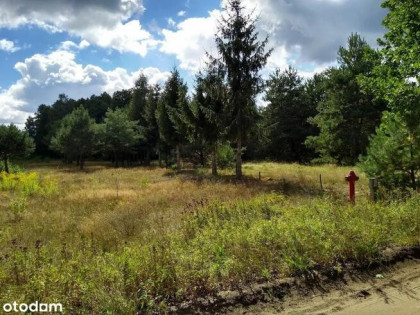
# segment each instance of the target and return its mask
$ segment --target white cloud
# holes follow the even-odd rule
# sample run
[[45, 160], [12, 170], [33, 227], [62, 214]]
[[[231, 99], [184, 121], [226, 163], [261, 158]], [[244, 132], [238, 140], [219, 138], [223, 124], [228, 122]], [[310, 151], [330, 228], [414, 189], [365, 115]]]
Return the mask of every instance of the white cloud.
[[21, 49], [17, 45], [16, 47], [13, 41], [10, 41], [6, 39], [0, 39], [0, 50], [7, 51], [5, 52], [13, 53]]
[[78, 44], [77, 44], [72, 41], [67, 41], [61, 42], [60, 47], [60, 49], [65, 50], [79, 49], [83, 49], [91, 45], [90, 44], [88, 41], [84, 40], [83, 40]]
[[[314, 1], [300, 0], [287, 1], [269, 0], [243, 0], [243, 4], [248, 8], [254, 8], [259, 17], [258, 27], [261, 33], [270, 35], [270, 43], [276, 47], [283, 46], [300, 63], [316, 62], [318, 65], [335, 61], [340, 46], [345, 44], [349, 35], [353, 32], [357, 32], [367, 39], [369, 44], [376, 46], [376, 39], [385, 32], [381, 22], [387, 11], [382, 9], [378, 0], [318, 0]], [[300, 51], [295, 51], [298, 46]]]
[[143, 29], [139, 20], [129, 20], [132, 16], [142, 14], [144, 10], [141, 0], [118, 0], [98, 1], [72, 0], [74, 1], [60, 0], [28, 1], [24, 0], [2, 0], [2, 6], [0, 16], [0, 27], [15, 28], [25, 25], [34, 25], [45, 29], [50, 32], [60, 32], [65, 31], [90, 43], [101, 47], [114, 49], [120, 52], [128, 52], [145, 56], [148, 50], [157, 44], [150, 33]]
[[[256, 27], [262, 40], [267, 34], [269, 38], [267, 48], [275, 48], [264, 71], [264, 75], [275, 68], [284, 69], [291, 65], [301, 71], [304, 76], [317, 72], [335, 62], [339, 46], [345, 44], [348, 36], [353, 32], [359, 32], [371, 45], [375, 45], [376, 40], [383, 32], [381, 21], [386, 12], [380, 6], [377, 0], [318, 0], [314, 1], [300, 0], [287, 1], [269, 0], [243, 0], [242, 3], [248, 13], [253, 12], [253, 16], [259, 16]], [[214, 38], [217, 28], [217, 17], [221, 14], [221, 10], [214, 10], [206, 17], [186, 19], [178, 24], [175, 30], [162, 30], [164, 37], [159, 51], [173, 55], [179, 60], [181, 68], [194, 72], [204, 64], [206, 50], [216, 54]], [[228, 0], [221, 0], [220, 7], [226, 6]], [[312, 69], [307, 69], [310, 64]]]
[[64, 93], [75, 99], [101, 93], [105, 91], [111, 94], [117, 90], [131, 88], [141, 72], [147, 76], [151, 84], [164, 81], [169, 77], [170, 72], [162, 72], [156, 68], [146, 68], [130, 73], [125, 69], [118, 67], [110, 71], [106, 71], [97, 66], [89, 64], [85, 66], [76, 62], [74, 53], [65, 49], [60, 49], [47, 54], [36, 54], [15, 65], [16, 69], [22, 77], [7, 89], [0, 92], [0, 123], [14, 122], [19, 124], [23, 123], [28, 116], [34, 112], [40, 104], [52, 104], [60, 93]]
[[183, 10], [181, 12], [180, 10], [177, 14], [177, 16], [181, 17], [185, 16], [187, 12]]
[[214, 35], [217, 30], [217, 19], [220, 13], [220, 10], [214, 10], [210, 12], [208, 17], [198, 18], [189, 18], [179, 23], [174, 31], [166, 29], [161, 30], [164, 38], [160, 47], [160, 51], [169, 54], [173, 54], [180, 62], [180, 68], [194, 72], [198, 71], [204, 65], [206, 60], [205, 55], [206, 51], [212, 54], [216, 52], [214, 39]]
[[83, 40], [79, 43], [78, 47], [81, 49], [83, 49], [90, 46], [90, 44], [87, 40]]
[[174, 27], [176, 24], [176, 23], [172, 18], [168, 18], [167, 21], [167, 22], [170, 27]]

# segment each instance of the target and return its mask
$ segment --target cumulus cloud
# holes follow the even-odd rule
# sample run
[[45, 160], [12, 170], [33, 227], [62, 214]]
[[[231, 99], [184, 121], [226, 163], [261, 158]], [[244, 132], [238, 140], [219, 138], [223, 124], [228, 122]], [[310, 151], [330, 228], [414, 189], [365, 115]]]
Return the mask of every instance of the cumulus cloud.
[[170, 72], [162, 72], [156, 68], [146, 68], [130, 73], [125, 69], [118, 67], [110, 71], [106, 71], [97, 66], [89, 64], [85, 66], [76, 62], [74, 52], [62, 49], [46, 54], [37, 54], [16, 64], [15, 68], [22, 77], [7, 89], [0, 92], [0, 123], [13, 122], [19, 124], [23, 123], [28, 116], [34, 112], [41, 103], [50, 104], [54, 102], [59, 94], [63, 92], [75, 99], [101, 93], [105, 91], [111, 94], [117, 90], [131, 88], [140, 73], [144, 73], [152, 84], [166, 80], [169, 76]]
[[11, 53], [13, 53], [21, 49], [17, 45], [16, 47], [13, 41], [10, 41], [6, 39], [0, 39], [0, 50]]
[[78, 44], [77, 44], [72, 41], [68, 41], [61, 42], [60, 47], [60, 49], [65, 50], [71, 50], [75, 49], [78, 50], [83, 49], [90, 46], [90, 44], [88, 41], [84, 40], [83, 40]]
[[[377, 38], [382, 36], [384, 32], [381, 22], [386, 13], [380, 6], [378, 0], [315, 0], [311, 1], [303, 0], [242, 0], [247, 12], [253, 12], [258, 18], [257, 27], [261, 40], [269, 34], [269, 44], [274, 50], [268, 61], [266, 70], [270, 71], [275, 67], [285, 68], [290, 65], [302, 70], [302, 74], [306, 76], [329, 66], [336, 60], [337, 51], [340, 45], [345, 45], [348, 36], [353, 32], [359, 32], [371, 45], [375, 45]], [[165, 53], [172, 54], [179, 60], [181, 68], [194, 72], [202, 65], [206, 50], [215, 52], [214, 35], [217, 29], [217, 17], [221, 15], [221, 10], [212, 10], [207, 17], [186, 19], [177, 25], [175, 30], [162, 30], [164, 37], [160, 50]], [[221, 7], [226, 6], [227, 0], [221, 0]], [[312, 69], [308, 70], [303, 65], [312, 64]]]
[[160, 51], [169, 54], [174, 54], [179, 61], [181, 69], [188, 70], [195, 72], [203, 66], [205, 62], [205, 52], [214, 53], [215, 51], [215, 47], [214, 36], [217, 30], [217, 19], [220, 14], [220, 10], [214, 10], [210, 12], [208, 17], [196, 18], [189, 18], [176, 25], [176, 30], [163, 29], [162, 32], [164, 38], [160, 47]]
[[15, 28], [24, 25], [35, 25], [51, 32], [60, 32], [65, 31], [73, 35], [78, 36], [90, 43], [106, 48], [110, 48], [122, 52], [130, 52], [145, 56], [150, 48], [156, 46], [157, 42], [153, 38], [151, 34], [142, 28], [139, 20], [129, 20], [133, 15], [143, 13], [144, 9], [141, 0], [109, 0], [105, 1], [87, 0], [34, 0], [30, 1], [22, 0], [2, 0], [2, 7], [0, 15], [0, 27]]
[[301, 62], [314, 62], [318, 64], [328, 63], [335, 60], [338, 47], [345, 44], [348, 36], [353, 32], [359, 32], [372, 45], [376, 45], [376, 39], [385, 33], [381, 23], [386, 13], [380, 6], [380, 2], [376, 0], [316, 0], [312, 1], [302, 0], [243, 0], [245, 7], [254, 8], [260, 17], [259, 28], [263, 33], [270, 35], [270, 43], [275, 46], [284, 46], [287, 51], [295, 52], [297, 60]]
[[182, 10], [183, 11], [179, 11], [177, 14], [177, 16], [181, 17], [185, 16], [187, 12]]

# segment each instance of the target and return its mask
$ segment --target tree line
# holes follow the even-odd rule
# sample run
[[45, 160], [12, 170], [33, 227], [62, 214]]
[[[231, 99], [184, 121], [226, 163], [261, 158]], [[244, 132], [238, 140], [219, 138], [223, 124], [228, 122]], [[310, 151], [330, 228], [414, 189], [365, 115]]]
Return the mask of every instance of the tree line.
[[[25, 129], [35, 142], [35, 154], [48, 157], [59, 152], [67, 162], [77, 161], [82, 169], [87, 157], [93, 156], [112, 159], [116, 166], [133, 162], [149, 164], [151, 159], [157, 159], [160, 166], [175, 164], [180, 171], [184, 159], [197, 165], [211, 165], [213, 175], [217, 175], [218, 166], [228, 160], [234, 160], [237, 178], [242, 176], [242, 159], [260, 159], [305, 163], [333, 163], [343, 165], [360, 165], [369, 175], [383, 178], [385, 185], [418, 188], [420, 163], [419, 44], [419, 9], [414, 0], [401, 2], [394, 0], [383, 1], [382, 6], [390, 11], [382, 23], [389, 30], [379, 42], [380, 49], [374, 49], [358, 34], [351, 34], [346, 45], [338, 49], [336, 65], [306, 80], [293, 68], [277, 69], [264, 81], [260, 74], [272, 51], [267, 48], [268, 38], [260, 40], [255, 28], [255, 18], [246, 14], [240, 0], [230, 0], [226, 10], [226, 14], [220, 21], [215, 38], [218, 56], [210, 56], [205, 68], [196, 75], [194, 89], [191, 93], [175, 67], [164, 86], [149, 84], [145, 75], [140, 75], [133, 88], [116, 92], [111, 96], [106, 93], [86, 99], [73, 100], [62, 94], [52, 106], [40, 105], [35, 116], [28, 118]], [[267, 106], [257, 108], [256, 97], [262, 94]]]

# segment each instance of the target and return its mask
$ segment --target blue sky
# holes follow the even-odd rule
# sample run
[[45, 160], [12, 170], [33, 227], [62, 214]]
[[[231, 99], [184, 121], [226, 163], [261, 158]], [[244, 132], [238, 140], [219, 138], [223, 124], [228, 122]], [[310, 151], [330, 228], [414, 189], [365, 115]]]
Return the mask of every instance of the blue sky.
[[[117, 90], [131, 87], [140, 73], [144, 73], [152, 83], [163, 83], [175, 65], [192, 89], [195, 74], [205, 62], [205, 50], [215, 54], [214, 34], [225, 0], [73, 0], [2, 0], [0, 19], [0, 123], [14, 123], [22, 125], [28, 116], [36, 111], [39, 104], [52, 104], [60, 92], [75, 98], [86, 97], [106, 91], [111, 94]], [[378, 0], [243, 0], [243, 5], [249, 10], [254, 9], [259, 16], [257, 28], [262, 38], [269, 34], [270, 40], [269, 45], [274, 51], [263, 71], [265, 76], [276, 68], [283, 69], [289, 65], [296, 67], [305, 78], [334, 64], [339, 46], [344, 45], [351, 32], [359, 32], [372, 46], [384, 32], [381, 22], [386, 13], [380, 6]]]

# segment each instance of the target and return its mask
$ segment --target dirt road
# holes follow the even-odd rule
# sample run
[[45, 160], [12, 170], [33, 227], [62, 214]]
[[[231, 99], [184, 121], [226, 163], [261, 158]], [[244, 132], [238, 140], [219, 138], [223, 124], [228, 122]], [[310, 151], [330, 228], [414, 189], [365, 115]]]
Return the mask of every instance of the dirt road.
[[228, 310], [227, 313], [232, 314], [344, 314], [365, 314], [373, 315], [378, 314], [409, 315], [420, 314], [420, 260], [415, 258], [397, 264], [380, 271], [382, 273], [374, 273], [362, 275], [349, 275], [342, 281], [310, 290], [303, 295], [297, 290], [293, 291], [281, 300], [268, 303], [259, 303], [248, 306], [237, 306]]

